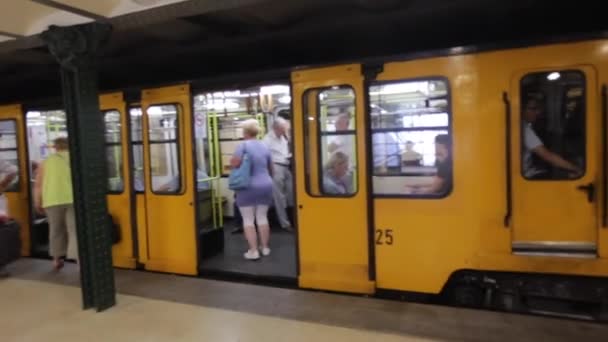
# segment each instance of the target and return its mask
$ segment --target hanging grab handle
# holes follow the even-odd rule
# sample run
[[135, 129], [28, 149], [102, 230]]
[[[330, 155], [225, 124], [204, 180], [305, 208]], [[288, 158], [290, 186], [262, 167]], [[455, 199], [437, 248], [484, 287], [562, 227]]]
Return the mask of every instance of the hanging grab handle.
[[511, 163], [511, 104], [507, 92], [503, 92], [503, 100], [505, 108], [505, 163], [506, 167], [505, 171], [506, 191], [506, 212], [503, 220], [503, 224], [505, 228], [509, 228], [512, 214], [512, 186]]

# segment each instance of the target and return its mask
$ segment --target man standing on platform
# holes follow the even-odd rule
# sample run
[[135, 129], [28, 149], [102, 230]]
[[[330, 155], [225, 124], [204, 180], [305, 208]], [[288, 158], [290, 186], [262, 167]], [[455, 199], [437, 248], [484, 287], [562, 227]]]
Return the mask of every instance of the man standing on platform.
[[275, 211], [279, 222], [282, 228], [288, 231], [293, 230], [287, 214], [287, 207], [293, 206], [293, 180], [290, 168], [290, 162], [291, 156], [289, 148], [289, 142], [286, 135], [288, 123], [285, 119], [278, 116], [274, 118], [271, 131], [264, 137], [263, 142], [267, 145], [271, 152], [271, 156], [273, 164], [273, 196]]

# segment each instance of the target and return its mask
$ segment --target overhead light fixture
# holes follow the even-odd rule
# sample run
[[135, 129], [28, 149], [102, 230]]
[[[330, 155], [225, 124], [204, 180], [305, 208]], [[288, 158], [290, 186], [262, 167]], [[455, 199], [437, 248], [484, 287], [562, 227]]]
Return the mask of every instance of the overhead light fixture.
[[547, 78], [549, 81], [553, 81], [558, 80], [561, 76], [559, 72], [553, 72], [549, 74], [548, 74]]
[[262, 86], [259, 91], [260, 95], [265, 95], [284, 94], [288, 94], [290, 90], [289, 86], [281, 85], [272, 85], [268, 86]]
[[291, 97], [287, 95], [280, 97], [278, 100], [279, 103], [285, 104], [289, 104], [291, 101]]

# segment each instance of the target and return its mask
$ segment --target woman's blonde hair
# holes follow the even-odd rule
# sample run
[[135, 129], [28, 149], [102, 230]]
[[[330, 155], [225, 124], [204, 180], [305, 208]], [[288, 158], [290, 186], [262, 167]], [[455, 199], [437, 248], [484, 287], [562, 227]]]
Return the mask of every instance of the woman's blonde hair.
[[335, 151], [337, 152], [332, 153], [329, 159], [325, 165], [325, 169], [329, 171], [333, 170], [334, 169], [336, 165], [343, 163], [348, 163], [349, 159], [348, 155], [343, 152], [339, 151]]
[[257, 136], [260, 131], [260, 127], [258, 121], [255, 119], [250, 119], [243, 121], [240, 125], [240, 126], [243, 130], [244, 134], [253, 137]]
[[66, 137], [59, 137], [55, 139], [54, 138], [53, 145], [56, 151], [64, 151], [69, 149], [68, 138]]

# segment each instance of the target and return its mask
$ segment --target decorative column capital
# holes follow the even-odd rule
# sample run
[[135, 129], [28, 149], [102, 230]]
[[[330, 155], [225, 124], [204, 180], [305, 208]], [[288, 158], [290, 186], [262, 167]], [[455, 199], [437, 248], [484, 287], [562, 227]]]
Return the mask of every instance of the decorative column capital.
[[103, 23], [94, 22], [94, 23], [64, 27], [52, 25], [45, 31], [40, 36], [48, 46], [51, 53], [57, 60], [61, 66], [69, 70], [75, 71], [77, 68], [91, 66], [95, 61], [98, 52], [105, 44], [109, 39], [112, 29], [111, 25]]

